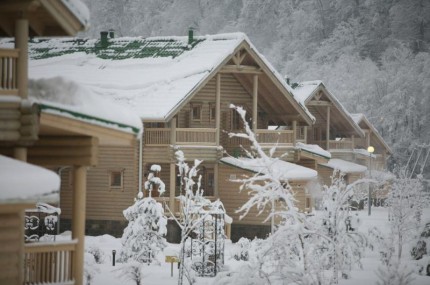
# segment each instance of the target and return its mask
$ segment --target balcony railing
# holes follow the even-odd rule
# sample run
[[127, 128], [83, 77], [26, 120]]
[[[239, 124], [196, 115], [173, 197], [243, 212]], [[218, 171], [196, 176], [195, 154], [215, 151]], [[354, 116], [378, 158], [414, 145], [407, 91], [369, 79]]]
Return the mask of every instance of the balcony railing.
[[18, 95], [17, 75], [17, 62], [19, 54], [19, 50], [15, 49], [0, 49], [0, 95]]
[[280, 145], [290, 145], [294, 144], [294, 134], [293, 130], [274, 130], [258, 129], [256, 132], [257, 139], [260, 144], [274, 144], [278, 143]]
[[[341, 140], [330, 140], [329, 143], [329, 150], [347, 150], [345, 149], [351, 150], [354, 148], [354, 144], [352, 140], [348, 139], [343, 139]], [[325, 140], [321, 140], [323, 141], [314, 141], [310, 143], [317, 144], [322, 148], [325, 149], [327, 148], [327, 141]]]
[[71, 241], [63, 242], [41, 243], [37, 243], [25, 244], [24, 255], [24, 284], [40, 285], [45, 284], [59, 284], [63, 285], [68, 284], [73, 285], [75, 282], [73, 264], [73, 260], [77, 242], [75, 239]]
[[156, 146], [173, 144], [182, 145], [216, 145], [216, 140], [215, 136], [216, 134], [216, 128], [176, 128], [174, 137], [172, 134], [172, 129], [168, 128], [145, 128], [145, 145], [158, 145]]
[[215, 145], [216, 143], [215, 135], [216, 135], [216, 128], [176, 128], [176, 144], [180, 145], [183, 144], [207, 145]]

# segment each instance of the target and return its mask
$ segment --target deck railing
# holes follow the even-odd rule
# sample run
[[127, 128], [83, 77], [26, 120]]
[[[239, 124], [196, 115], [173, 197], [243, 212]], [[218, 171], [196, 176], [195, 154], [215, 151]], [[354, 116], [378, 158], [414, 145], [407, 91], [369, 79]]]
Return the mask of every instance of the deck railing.
[[216, 128], [176, 128], [175, 131], [174, 141], [172, 141], [172, 130], [169, 128], [146, 128], [144, 137], [145, 145], [167, 145], [171, 144], [186, 145], [215, 145], [216, 143], [215, 134], [216, 136]]
[[[354, 148], [354, 144], [352, 140], [348, 139], [343, 139], [341, 140], [330, 140], [329, 143], [329, 150], [347, 150], [345, 149], [351, 150]], [[326, 149], [327, 147], [327, 141], [325, 140], [321, 140], [323, 141], [314, 141], [310, 143], [314, 144], [318, 144], [321, 148]]]
[[293, 130], [274, 130], [258, 129], [256, 132], [258, 142], [261, 144], [274, 144], [278, 143], [279, 145], [292, 144], [294, 143], [294, 134]]
[[32, 285], [53, 284], [64, 285], [68, 284], [73, 285], [75, 282], [73, 264], [73, 260], [77, 242], [75, 239], [71, 241], [63, 242], [35, 243], [25, 244], [24, 253], [24, 284]]
[[19, 54], [19, 50], [15, 49], [0, 49], [0, 95], [18, 95], [17, 75], [17, 62]]
[[176, 144], [184, 144], [207, 145], [215, 145], [216, 143], [215, 135], [217, 130], [214, 128], [176, 128]]
[[171, 129], [167, 128], [146, 128], [145, 130], [144, 137], [145, 145], [169, 145], [170, 143]]

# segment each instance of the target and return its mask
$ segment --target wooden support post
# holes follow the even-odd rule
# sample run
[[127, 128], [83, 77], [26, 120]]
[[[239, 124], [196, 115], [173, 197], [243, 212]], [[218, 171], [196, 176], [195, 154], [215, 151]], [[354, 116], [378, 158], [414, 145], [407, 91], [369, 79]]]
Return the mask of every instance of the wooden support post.
[[23, 99], [27, 99], [28, 95], [28, 46], [29, 28], [28, 19], [18, 19], [15, 23], [15, 48], [20, 50], [19, 56], [17, 62], [17, 80], [18, 92], [19, 96]]
[[216, 112], [215, 111], [216, 121], [216, 127], [215, 125], [216, 131], [216, 145], [219, 146], [220, 142], [220, 124], [221, 118], [220, 120], [221, 108], [221, 75], [219, 72], [216, 76], [216, 104], [215, 108]]
[[170, 163], [170, 184], [169, 203], [169, 207], [171, 211], [173, 214], [174, 215], [176, 210], [175, 207], [175, 199], [176, 181], [176, 170], [175, 163]]
[[367, 144], [366, 148], [370, 146], [370, 137], [371, 133], [370, 130], [366, 130], [368, 131], [365, 131], [366, 136]]
[[176, 117], [173, 117], [171, 121], [171, 132], [170, 143], [171, 145], [175, 145], [176, 143], [176, 129], [177, 121]]
[[217, 198], [219, 198], [219, 185], [218, 181], [219, 173], [219, 168], [218, 163], [215, 163], [214, 168], [214, 196]]
[[308, 143], [307, 140], [307, 133], [308, 129], [307, 131], [307, 126], [304, 126], [304, 131], [303, 129], [304, 133], [304, 143], [307, 144]]
[[330, 106], [327, 106], [327, 118], [326, 135], [326, 149], [329, 150], [330, 134]]
[[296, 144], [297, 130], [297, 122], [295, 119], [292, 123], [293, 133], [293, 146], [297, 145]]
[[353, 134], [351, 137], [351, 143], [352, 141], [351, 146], [352, 151], [355, 147], [355, 137]]
[[18, 160], [26, 162], [27, 160], [27, 148], [23, 147], [15, 147], [14, 150], [14, 158]]
[[76, 249], [73, 261], [74, 275], [76, 285], [83, 285], [84, 263], [84, 248], [85, 230], [86, 208], [86, 166], [74, 166], [73, 171], [73, 183], [74, 187], [73, 191], [72, 220], [72, 238], [77, 240]]
[[252, 118], [252, 128], [254, 133], [256, 133], [257, 129], [258, 115], [258, 75], [254, 75], [253, 80], [253, 104], [252, 113], [253, 111]]

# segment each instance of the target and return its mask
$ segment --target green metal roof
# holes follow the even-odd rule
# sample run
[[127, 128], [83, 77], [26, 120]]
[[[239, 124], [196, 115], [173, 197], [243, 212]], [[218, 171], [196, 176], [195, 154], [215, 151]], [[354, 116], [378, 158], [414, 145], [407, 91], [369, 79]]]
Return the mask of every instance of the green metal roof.
[[132, 38], [126, 38], [108, 39], [107, 46], [102, 46], [101, 40], [87, 39], [34, 39], [30, 40], [30, 47], [29, 51], [31, 59], [42, 59], [55, 57], [70, 54], [82, 52], [88, 54], [94, 54], [98, 57], [104, 59], [118, 60], [136, 58], [148, 58], [169, 57], [174, 58], [191, 49], [205, 39], [195, 39], [191, 44], [178, 38], [152, 38], [148, 39], [137, 37]]

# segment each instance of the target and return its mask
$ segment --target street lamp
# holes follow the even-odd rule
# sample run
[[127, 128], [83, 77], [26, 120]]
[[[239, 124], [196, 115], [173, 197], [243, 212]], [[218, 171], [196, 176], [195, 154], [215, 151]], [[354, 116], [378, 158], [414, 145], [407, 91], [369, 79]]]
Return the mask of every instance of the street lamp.
[[[369, 172], [370, 180], [372, 177], [371, 172], [372, 168], [371, 164], [372, 158], [372, 153], [374, 152], [374, 148], [373, 146], [369, 146], [367, 149], [367, 150], [369, 154], [370, 160]], [[368, 214], [370, 217], [371, 213], [371, 183], [369, 183], [368, 192]]]

